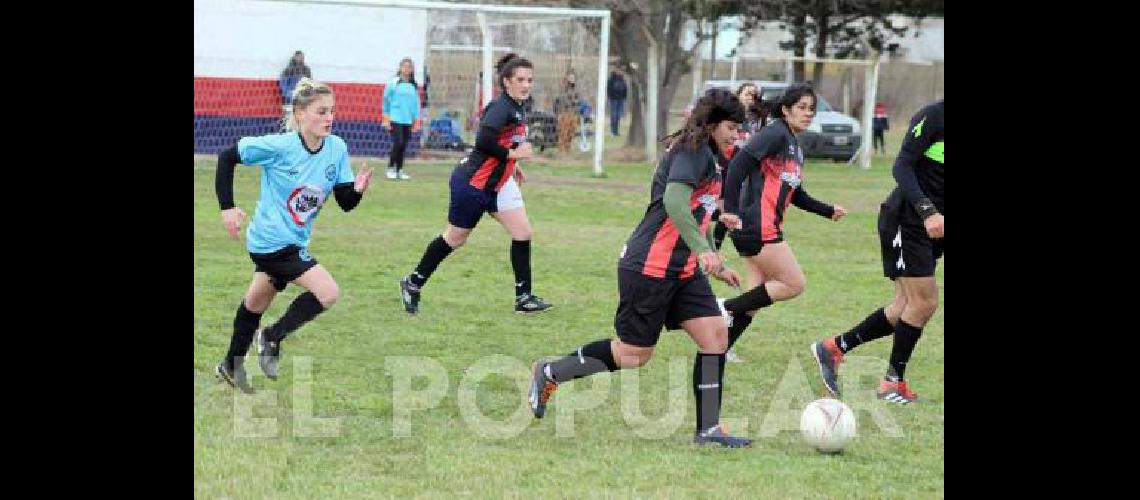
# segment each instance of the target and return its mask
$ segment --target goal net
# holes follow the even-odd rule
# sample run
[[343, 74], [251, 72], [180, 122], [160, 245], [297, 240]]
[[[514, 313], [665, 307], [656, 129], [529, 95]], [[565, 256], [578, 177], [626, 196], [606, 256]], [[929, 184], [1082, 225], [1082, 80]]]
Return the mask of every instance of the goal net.
[[[396, 0], [195, 0], [194, 153], [215, 154], [244, 136], [280, 132], [283, 118], [291, 111], [287, 92], [302, 73], [329, 84], [337, 96], [333, 133], [345, 139], [353, 156], [382, 157], [389, 155], [393, 139], [382, 123], [383, 89], [396, 77], [400, 59], [412, 59], [421, 103], [419, 130], [411, 137], [406, 154], [407, 158], [459, 156], [472, 145], [482, 107], [500, 91], [493, 84], [493, 63], [510, 51], [534, 63], [535, 82], [528, 105], [528, 133], [537, 150], [558, 148], [560, 132], [568, 140], [570, 154], [587, 160], [593, 157], [596, 171], [601, 173], [602, 136], [594, 131], [604, 131], [604, 89], [609, 72], [607, 61], [609, 12], [599, 10], [460, 4]], [[578, 97], [577, 122], [561, 127], [554, 113], [555, 100], [565, 93], [566, 74], [574, 73], [574, 94]]]

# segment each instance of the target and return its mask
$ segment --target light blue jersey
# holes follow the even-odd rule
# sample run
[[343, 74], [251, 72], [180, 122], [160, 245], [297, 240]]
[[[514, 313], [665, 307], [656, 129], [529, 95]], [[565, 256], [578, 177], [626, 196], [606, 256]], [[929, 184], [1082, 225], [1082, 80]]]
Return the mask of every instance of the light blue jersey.
[[397, 76], [386, 84], [383, 96], [383, 114], [388, 115], [393, 123], [411, 125], [419, 117], [420, 107], [419, 92], [416, 86], [408, 82], [404, 82]]
[[349, 163], [347, 146], [344, 140], [335, 135], [327, 136], [318, 152], [310, 152], [304, 144], [298, 131], [254, 137], [244, 137], [237, 144], [241, 164], [262, 166], [260, 196], [254, 216], [246, 231], [248, 251], [252, 253], [272, 253], [292, 244], [306, 250], [310, 240], [312, 224], [336, 184], [354, 182], [354, 174]]

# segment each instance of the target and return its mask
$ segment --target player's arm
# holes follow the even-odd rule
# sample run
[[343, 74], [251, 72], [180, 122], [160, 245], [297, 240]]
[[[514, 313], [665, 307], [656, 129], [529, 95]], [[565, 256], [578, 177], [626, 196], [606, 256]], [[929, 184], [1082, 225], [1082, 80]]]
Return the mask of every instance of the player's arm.
[[729, 214], [739, 214], [739, 204], [741, 187], [746, 177], [760, 162], [764, 157], [776, 153], [786, 147], [786, 141], [781, 133], [773, 129], [766, 130], [762, 129], [760, 133], [753, 134], [735, 154], [729, 164], [725, 183], [723, 212]]
[[498, 105], [494, 100], [486, 109], [477, 134], [475, 147], [502, 162], [508, 161], [511, 150], [498, 143], [498, 134], [507, 124], [510, 117], [510, 111], [506, 106]]
[[711, 222], [710, 220], [710, 226], [715, 230], [706, 231], [705, 235], [710, 248], [712, 249], [719, 250], [719, 246], [716, 241], [716, 237], [715, 235], [717, 227], [724, 227], [722, 226], [717, 226], [715, 216]]
[[717, 251], [711, 230], [702, 235], [699, 224], [691, 213], [690, 202], [694, 188], [698, 184], [699, 173], [707, 169], [715, 169], [715, 164], [710, 165], [705, 162], [714, 161], [702, 154], [680, 151], [674, 159], [670, 170], [662, 200], [668, 217], [673, 223], [685, 244], [697, 254], [700, 266], [703, 271], [734, 286], [739, 286], [739, 275], [723, 266], [723, 261]]
[[369, 185], [372, 174], [372, 168], [366, 165], [361, 170], [359, 174], [354, 174], [346, 152], [339, 160], [337, 170], [337, 181], [333, 188], [336, 201], [343, 211], [348, 212], [358, 205]]
[[218, 154], [217, 161], [217, 167], [215, 179], [215, 191], [221, 210], [227, 210], [235, 207], [233, 191], [233, 183], [235, 167], [240, 161], [237, 145], [234, 145]]
[[918, 180], [916, 171], [919, 160], [932, 143], [934, 135], [942, 130], [942, 120], [934, 114], [933, 107], [926, 107], [913, 117], [893, 167], [893, 175], [906, 202], [913, 206], [923, 219], [938, 213], [933, 202], [922, 190]]
[[239, 230], [246, 217], [243, 210], [235, 206], [233, 191], [233, 180], [235, 167], [241, 161], [238, 146], [235, 145], [221, 152], [218, 156], [215, 184], [215, 189], [222, 215], [224, 226], [233, 239], [240, 239]]
[[812, 197], [801, 184], [795, 191], [791, 200], [794, 205], [799, 208], [826, 218], [832, 218], [835, 214], [835, 207]]
[[751, 167], [755, 166], [758, 160], [745, 150], [742, 149], [734, 154], [732, 160], [728, 162], [727, 174], [725, 182], [725, 187], [723, 191], [723, 205], [722, 212], [728, 214], [739, 214], [740, 189], [743, 183], [748, 171]]
[[673, 160], [666, 183], [666, 187], [663, 197], [663, 204], [667, 215], [677, 229], [682, 239], [690, 249], [698, 253], [710, 252], [712, 248], [701, 232], [699, 226], [691, 211], [690, 204], [692, 193], [698, 183], [699, 173], [704, 169], [704, 156], [698, 152], [678, 151]]
[[[395, 82], [390, 82], [385, 87], [382, 102], [382, 121], [384, 126], [388, 126], [390, 122], [391, 104], [392, 95], [393, 95], [395, 87]], [[397, 78], [396, 82], [398, 82]]]
[[684, 181], [675, 181], [670, 179], [666, 185], [663, 201], [666, 213], [676, 227], [682, 239], [688, 247], [699, 254], [712, 251], [713, 245], [701, 234], [699, 225], [690, 210], [690, 201], [694, 187]]
[[363, 197], [363, 193], [359, 192], [355, 190], [355, 182], [346, 182], [336, 184], [333, 189], [336, 200], [338, 204], [343, 211], [348, 212], [357, 206]]

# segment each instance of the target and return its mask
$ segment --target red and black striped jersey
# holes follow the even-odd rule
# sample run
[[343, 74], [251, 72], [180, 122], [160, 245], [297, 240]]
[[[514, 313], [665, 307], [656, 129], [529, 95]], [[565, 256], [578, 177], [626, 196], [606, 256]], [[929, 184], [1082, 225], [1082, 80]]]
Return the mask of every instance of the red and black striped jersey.
[[502, 93], [489, 103], [482, 114], [474, 148], [456, 167], [473, 187], [491, 192], [497, 192], [514, 173], [516, 160], [508, 158], [509, 151], [527, 140], [526, 114], [522, 105], [514, 100], [506, 93]]
[[720, 198], [722, 180], [713, 150], [706, 143], [694, 153], [676, 145], [662, 157], [655, 172], [651, 188], [651, 199], [643, 218], [622, 249], [619, 267], [638, 272], [650, 277], [676, 279], [686, 279], [694, 276], [697, 269], [697, 256], [681, 238], [677, 228], [666, 212], [663, 199], [667, 183], [678, 182], [686, 184], [693, 188], [689, 206], [702, 234], [706, 233], [711, 225], [711, 218]]
[[731, 164], [726, 183], [724, 197], [724, 213], [739, 214], [743, 226], [736, 237], [744, 239], [758, 239], [762, 241], [777, 241], [783, 238], [782, 230], [784, 215], [802, 181], [803, 153], [796, 138], [783, 120], [776, 119], [752, 135], [736, 154]]

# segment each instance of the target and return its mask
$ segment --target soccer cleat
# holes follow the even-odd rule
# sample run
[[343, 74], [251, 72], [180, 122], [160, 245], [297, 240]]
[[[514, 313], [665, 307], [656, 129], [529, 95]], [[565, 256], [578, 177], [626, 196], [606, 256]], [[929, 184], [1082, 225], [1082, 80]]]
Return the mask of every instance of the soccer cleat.
[[225, 382], [231, 386], [241, 390], [243, 393], [251, 394], [255, 391], [248, 381], [243, 366], [239, 363], [235, 363], [235, 368], [232, 370], [226, 367], [224, 359], [216, 368], [216, 377], [221, 381]]
[[255, 340], [258, 351], [258, 364], [267, 377], [273, 380], [278, 379], [278, 367], [281, 349], [280, 342], [274, 342], [268, 340], [265, 333], [268, 328], [262, 328], [257, 333]]
[[396, 180], [397, 178], [397, 174], [395, 169], [393, 168], [388, 168], [386, 173], [386, 177], [390, 180]]
[[548, 310], [553, 306], [537, 296], [529, 293], [524, 293], [516, 298], [515, 312], [521, 314], [526, 314], [539, 313]]
[[880, 384], [876, 392], [878, 398], [887, 401], [904, 405], [918, 400], [917, 394], [909, 390], [905, 380], [892, 381], [888, 379], [884, 379]]
[[411, 179], [410, 175], [409, 175], [402, 171], [398, 171], [397, 174], [399, 180], [409, 180]]
[[814, 342], [811, 346], [811, 350], [820, 370], [821, 377], [827, 390], [836, 398], [840, 397], [840, 390], [838, 378], [839, 365], [844, 361], [844, 355], [839, 349], [835, 342], [834, 338], [827, 338], [826, 340]]
[[726, 362], [733, 363], [744, 363], [744, 360], [737, 355], [733, 349], [729, 349], [726, 353]]
[[719, 424], [704, 431], [694, 433], [693, 444], [698, 445], [714, 444], [729, 448], [737, 448], [750, 447], [752, 442], [751, 439], [740, 437], [729, 436]]
[[542, 418], [545, 411], [546, 404], [551, 396], [557, 388], [558, 384], [546, 376], [545, 371], [545, 367], [548, 363], [536, 362], [532, 366], [532, 379], [529, 392], [529, 399], [532, 411], [536, 418]]
[[418, 312], [418, 305], [421, 293], [420, 288], [412, 284], [406, 275], [400, 281], [401, 298], [407, 313], [415, 316]]

